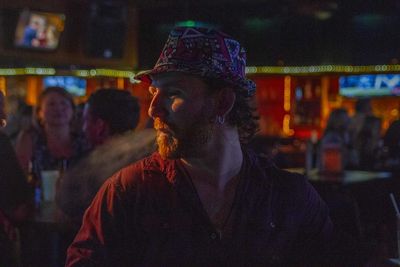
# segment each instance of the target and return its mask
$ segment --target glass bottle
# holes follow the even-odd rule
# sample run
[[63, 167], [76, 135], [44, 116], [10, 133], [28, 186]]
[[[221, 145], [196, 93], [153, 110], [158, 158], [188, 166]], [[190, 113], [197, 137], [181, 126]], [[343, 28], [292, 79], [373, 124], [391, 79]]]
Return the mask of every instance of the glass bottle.
[[56, 182], [56, 194], [57, 196], [60, 186], [60, 185], [62, 182], [63, 177], [66, 171], [67, 171], [68, 165], [68, 160], [66, 159], [61, 159], [59, 165], [59, 176]]
[[35, 171], [34, 165], [33, 161], [29, 161], [28, 170], [28, 183], [31, 187], [33, 192], [35, 209], [40, 212], [42, 200], [42, 195], [41, 182]]
[[317, 133], [314, 129], [311, 133], [310, 139], [308, 141], [307, 139], [306, 148], [306, 172], [308, 175], [312, 171], [317, 168], [317, 164], [318, 144], [318, 135]]

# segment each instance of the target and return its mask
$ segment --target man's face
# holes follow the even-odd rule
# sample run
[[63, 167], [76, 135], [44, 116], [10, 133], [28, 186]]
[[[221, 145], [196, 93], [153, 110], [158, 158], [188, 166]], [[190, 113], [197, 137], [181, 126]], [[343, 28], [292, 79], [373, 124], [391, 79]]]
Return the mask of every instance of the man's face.
[[6, 118], [5, 109], [4, 111], [5, 106], [4, 102], [5, 102], [3, 93], [0, 90], [0, 128], [5, 126], [6, 122]]
[[157, 137], [158, 151], [163, 158], [169, 158], [192, 157], [200, 156], [204, 148], [210, 140], [213, 134], [213, 128], [215, 117], [213, 96], [209, 96], [206, 84], [200, 79], [196, 77], [179, 73], [167, 73], [154, 76], [149, 91], [152, 96], [152, 101], [149, 108], [149, 114], [154, 120], [154, 127], [157, 131]]
[[86, 104], [84, 108], [83, 115], [82, 120], [83, 118], [83, 122], [82, 129], [87, 139], [92, 146], [96, 146], [101, 144], [105, 141], [104, 132], [102, 127], [104, 125], [100, 119], [93, 116], [90, 109], [90, 105]]

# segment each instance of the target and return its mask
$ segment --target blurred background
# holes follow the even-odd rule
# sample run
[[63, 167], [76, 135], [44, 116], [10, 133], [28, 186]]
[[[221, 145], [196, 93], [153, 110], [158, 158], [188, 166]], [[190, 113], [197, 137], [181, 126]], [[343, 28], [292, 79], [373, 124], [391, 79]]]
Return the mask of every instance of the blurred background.
[[[140, 111], [138, 131], [151, 126], [147, 113], [151, 98], [145, 85], [133, 79], [136, 73], [153, 67], [171, 29], [176, 26], [213, 27], [229, 33], [247, 49], [247, 76], [258, 84], [255, 101], [260, 119], [260, 131], [250, 144], [257, 152], [266, 154], [280, 167], [306, 174], [328, 205], [334, 223], [357, 238], [377, 243], [383, 257], [398, 257], [396, 234], [396, 220], [389, 194], [393, 192], [398, 200], [400, 195], [400, 122], [399, 118], [400, 96], [400, 1], [396, 0], [137, 0], [35, 0], [0, 0], [0, 89], [6, 96], [7, 127], [3, 130], [15, 145], [18, 133], [30, 128], [38, 98], [48, 87], [61, 86], [71, 93], [77, 106], [75, 117], [81, 123], [83, 105], [91, 95], [100, 88], [115, 88], [128, 91], [139, 99]], [[22, 234], [22, 266], [63, 266], [64, 248], [60, 243], [59, 224], [52, 219], [50, 224], [42, 222], [38, 213], [34, 222], [35, 235], [29, 239]], [[53, 248], [50, 252], [38, 245], [46, 232], [50, 235], [48, 246]]]
[[[222, 0], [185, 1], [149, 0], [126, 1], [120, 0], [84, 0], [34, 1], [17, 0], [0, 2], [0, 89], [7, 94], [8, 115], [12, 117], [18, 108], [18, 102], [34, 106], [41, 91], [52, 85], [63, 85], [73, 94], [77, 103], [83, 103], [91, 93], [102, 87], [115, 87], [129, 91], [139, 98], [142, 110], [139, 128], [145, 127], [147, 119], [146, 111], [149, 101], [147, 90], [133, 79], [135, 72], [153, 67], [171, 28], [178, 25], [189, 26], [206, 26], [220, 29], [230, 34], [241, 42], [248, 52], [248, 75], [258, 84], [257, 99], [260, 117], [260, 136], [268, 137], [267, 145], [270, 149], [277, 142], [288, 151], [301, 152], [298, 160], [295, 155], [293, 164], [303, 165], [304, 141], [315, 135], [320, 138], [331, 110], [341, 107], [346, 108], [351, 116], [355, 111], [355, 102], [360, 98], [371, 98], [373, 113], [382, 119], [382, 134], [399, 115], [400, 57], [400, 37], [397, 33], [400, 23], [400, 2], [393, 0], [374, 1], [370, 0], [245, 0], [232, 1]], [[30, 26], [35, 25], [44, 35], [40, 40], [27, 40]]]

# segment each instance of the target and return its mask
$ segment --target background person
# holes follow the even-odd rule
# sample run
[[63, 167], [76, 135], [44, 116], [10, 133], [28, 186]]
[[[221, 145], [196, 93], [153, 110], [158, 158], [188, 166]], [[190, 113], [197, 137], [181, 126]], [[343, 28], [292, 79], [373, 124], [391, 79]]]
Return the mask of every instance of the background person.
[[132, 152], [137, 150], [134, 146], [141, 142], [145, 141], [147, 137], [142, 136], [135, 139], [133, 137], [133, 132], [138, 123], [139, 117], [139, 107], [138, 100], [127, 91], [115, 89], [99, 89], [90, 96], [83, 109], [82, 124], [83, 131], [92, 148], [91, 152], [65, 173], [60, 181], [56, 196], [56, 202], [59, 209], [59, 223], [63, 226], [64, 232], [62, 243], [63, 248], [61, 252], [65, 253], [68, 246], [72, 241], [80, 227], [82, 218], [84, 212], [91, 202], [96, 193], [105, 180], [118, 170], [132, 162], [138, 158], [132, 158]]
[[90, 144], [95, 147], [102, 144], [107, 141], [110, 137], [120, 135], [135, 129], [138, 123], [140, 110], [138, 100], [127, 91], [123, 91], [118, 89], [100, 89], [90, 96], [89, 99], [84, 108], [83, 115], [83, 131]]
[[28, 173], [30, 164], [32, 164], [32, 172], [39, 178], [42, 170], [59, 170], [62, 161], [67, 160], [69, 164], [74, 164], [82, 155], [87, 149], [86, 142], [81, 134], [75, 133], [71, 130], [71, 124], [75, 106], [72, 98], [66, 90], [60, 87], [50, 87], [45, 89], [39, 98], [36, 112], [37, 124], [33, 127], [20, 133], [16, 145], [16, 150], [19, 161], [25, 172]]
[[[32, 214], [32, 197], [30, 193], [26, 178], [20, 166], [9, 138], [0, 130], [0, 186], [1, 190], [0, 197], [0, 266], [16, 266], [19, 264], [17, 244], [19, 242], [16, 225], [28, 219]], [[4, 95], [0, 90], [0, 128], [6, 126], [6, 116], [4, 110]]]
[[32, 15], [29, 20], [29, 23], [25, 26], [24, 31], [24, 33], [21, 44], [24, 46], [29, 47], [34, 46], [34, 45], [36, 41], [38, 29], [41, 27], [44, 27], [44, 20], [45, 20], [42, 16]]
[[384, 146], [387, 151], [384, 160], [385, 160], [384, 165], [388, 168], [394, 170], [400, 170], [400, 119], [397, 119], [392, 122], [389, 126], [385, 133], [383, 138], [384, 144]]
[[85, 210], [89, 205], [97, 191], [106, 179], [119, 169], [132, 162], [128, 155], [123, 155], [127, 151], [124, 147], [121, 153], [121, 146], [125, 146], [131, 147], [129, 138], [132, 138], [132, 134], [138, 123], [140, 110], [138, 100], [127, 91], [115, 89], [100, 89], [90, 96], [85, 106], [83, 114], [83, 130], [89, 143], [91, 144], [93, 151], [73, 168], [66, 173], [61, 181], [59, 190], [57, 194], [57, 203], [61, 210], [79, 227]]
[[355, 112], [353, 116], [351, 117], [351, 121], [349, 125], [350, 141], [353, 143], [355, 143], [360, 131], [363, 126], [365, 118], [368, 116], [373, 116], [372, 111], [371, 100], [368, 98], [358, 98], [355, 104]]
[[363, 124], [353, 145], [358, 155], [357, 157], [359, 161], [358, 163], [358, 167], [364, 170], [374, 170], [376, 166], [381, 162], [379, 162], [380, 149], [382, 149], [381, 144], [381, 128], [382, 122], [380, 118], [370, 115], [365, 117]]
[[7, 96], [7, 103], [6, 107], [7, 113], [7, 125], [3, 129], [4, 133], [8, 135], [14, 146], [16, 141], [16, 140], [21, 130], [27, 130], [31, 126], [32, 122], [32, 106], [26, 104], [22, 98], [14, 95], [10, 95], [12, 96]]
[[352, 164], [353, 156], [353, 152], [349, 142], [351, 142], [349, 128], [350, 118], [348, 115], [347, 110], [340, 108], [332, 110], [329, 116], [328, 121], [321, 139], [319, 143], [319, 149], [317, 161], [320, 171], [335, 172], [341, 172], [347, 167]]

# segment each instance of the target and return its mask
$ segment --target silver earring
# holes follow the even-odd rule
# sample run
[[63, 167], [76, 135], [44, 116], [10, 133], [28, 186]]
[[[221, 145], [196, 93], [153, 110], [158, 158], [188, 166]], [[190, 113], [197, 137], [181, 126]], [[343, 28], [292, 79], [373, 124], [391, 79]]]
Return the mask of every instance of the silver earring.
[[4, 119], [0, 119], [0, 128], [5, 127], [6, 127], [7, 123], [8, 122]]
[[225, 117], [223, 116], [217, 115], [217, 122], [222, 125], [223, 125], [225, 121]]

